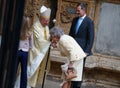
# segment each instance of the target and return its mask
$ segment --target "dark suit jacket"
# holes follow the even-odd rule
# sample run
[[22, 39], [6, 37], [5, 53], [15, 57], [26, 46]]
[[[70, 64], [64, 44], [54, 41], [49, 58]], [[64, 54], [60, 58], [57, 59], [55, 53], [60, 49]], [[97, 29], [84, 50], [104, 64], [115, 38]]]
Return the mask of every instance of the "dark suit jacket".
[[92, 54], [91, 49], [93, 44], [94, 38], [94, 26], [93, 22], [90, 18], [86, 16], [83, 20], [81, 24], [77, 33], [78, 34], [75, 34], [76, 22], [77, 24], [78, 17], [77, 17], [73, 19], [69, 34], [71, 36], [74, 38], [84, 51], [85, 52], [89, 54], [87, 55], [91, 55]]

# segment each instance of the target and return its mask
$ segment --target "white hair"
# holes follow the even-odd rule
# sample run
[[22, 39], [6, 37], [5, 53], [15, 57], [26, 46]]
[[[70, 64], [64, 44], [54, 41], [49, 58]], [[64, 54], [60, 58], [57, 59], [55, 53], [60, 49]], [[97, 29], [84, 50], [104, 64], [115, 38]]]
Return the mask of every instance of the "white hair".
[[50, 30], [50, 34], [52, 34], [52, 35], [60, 37], [60, 36], [64, 35], [64, 32], [60, 27], [56, 26], [54, 27]]

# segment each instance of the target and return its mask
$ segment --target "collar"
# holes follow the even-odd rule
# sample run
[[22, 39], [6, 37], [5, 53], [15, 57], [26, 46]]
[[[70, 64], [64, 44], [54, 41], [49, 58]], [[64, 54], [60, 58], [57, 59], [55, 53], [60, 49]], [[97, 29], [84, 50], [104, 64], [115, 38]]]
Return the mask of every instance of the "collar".
[[86, 13], [84, 16], [78, 18], [84, 19], [86, 17]]

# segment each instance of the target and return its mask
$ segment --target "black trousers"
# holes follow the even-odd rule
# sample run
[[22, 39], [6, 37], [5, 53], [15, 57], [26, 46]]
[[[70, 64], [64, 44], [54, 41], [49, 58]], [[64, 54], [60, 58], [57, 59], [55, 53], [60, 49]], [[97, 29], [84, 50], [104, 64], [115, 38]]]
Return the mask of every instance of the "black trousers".
[[21, 66], [21, 73], [20, 84], [20, 88], [27, 88], [27, 68], [28, 56], [28, 52], [25, 52], [21, 50], [19, 50], [18, 53], [17, 62], [16, 71], [17, 73], [18, 66], [20, 62]]
[[69, 88], [81, 88], [82, 81], [71, 81], [71, 87]]

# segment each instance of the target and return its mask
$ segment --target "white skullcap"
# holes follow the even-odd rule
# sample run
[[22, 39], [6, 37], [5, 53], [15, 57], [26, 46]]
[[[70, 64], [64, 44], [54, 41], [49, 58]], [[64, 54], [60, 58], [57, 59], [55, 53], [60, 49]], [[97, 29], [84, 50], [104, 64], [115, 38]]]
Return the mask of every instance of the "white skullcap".
[[45, 17], [43, 18], [49, 19], [50, 18], [51, 10], [51, 9], [44, 6], [42, 6], [40, 10], [40, 16]]

